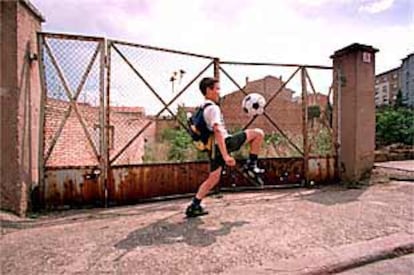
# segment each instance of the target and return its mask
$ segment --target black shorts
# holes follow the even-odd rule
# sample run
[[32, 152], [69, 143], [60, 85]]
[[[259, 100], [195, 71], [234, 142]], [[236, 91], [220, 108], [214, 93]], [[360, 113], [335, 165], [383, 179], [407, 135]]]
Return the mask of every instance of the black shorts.
[[[245, 142], [247, 138], [246, 133], [242, 131], [234, 134], [235, 135], [228, 136], [225, 140], [226, 147], [229, 154], [230, 153], [239, 150]], [[211, 172], [214, 171], [220, 167], [223, 167], [225, 164], [225, 162], [218, 147], [218, 145], [215, 145], [215, 155], [214, 157], [210, 156], [210, 166]]]

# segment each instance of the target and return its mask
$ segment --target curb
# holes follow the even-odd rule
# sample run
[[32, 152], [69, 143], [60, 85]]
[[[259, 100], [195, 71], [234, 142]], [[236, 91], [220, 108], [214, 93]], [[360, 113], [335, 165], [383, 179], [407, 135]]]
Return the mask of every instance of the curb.
[[319, 262], [318, 257], [315, 258], [311, 257], [311, 261], [320, 263], [319, 265], [312, 268], [308, 268], [303, 274], [309, 275], [332, 274], [338, 273], [382, 260], [389, 259], [409, 254], [414, 253], [414, 238], [412, 234], [402, 233], [398, 233], [393, 235], [362, 242], [357, 244], [352, 244], [334, 249], [333, 253], [338, 256], [333, 257], [328, 255], [319, 255]]
[[309, 275], [313, 275], [334, 274], [352, 269], [359, 267], [376, 262], [380, 261], [394, 258], [414, 253], [414, 242], [407, 244], [398, 246], [390, 250], [384, 250], [374, 253], [375, 254], [362, 255], [358, 257], [333, 264], [329, 266], [323, 267], [305, 273], [303, 274]]
[[245, 275], [255, 274], [266, 275], [274, 274], [285, 275], [319, 275], [334, 274], [379, 261], [414, 253], [414, 238], [413, 234], [403, 232], [356, 243], [355, 242], [345, 245], [337, 247], [320, 247], [306, 251], [301, 255], [297, 254], [295, 258], [290, 258], [272, 262], [268, 262], [254, 266], [241, 266], [228, 270], [222, 273], [228, 275], [232, 274]]

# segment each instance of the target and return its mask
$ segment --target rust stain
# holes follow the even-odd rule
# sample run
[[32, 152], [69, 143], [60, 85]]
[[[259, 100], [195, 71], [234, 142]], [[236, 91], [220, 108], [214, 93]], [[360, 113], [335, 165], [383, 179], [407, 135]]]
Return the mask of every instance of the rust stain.
[[[192, 193], [196, 192], [200, 184], [208, 175], [210, 164], [206, 161], [199, 162], [155, 164], [114, 166], [109, 170], [107, 184], [109, 205], [118, 205], [134, 203], [144, 199], [174, 195]], [[89, 205], [104, 205], [104, 184], [100, 174], [90, 167], [84, 167], [77, 169], [72, 167], [59, 169], [54, 168], [46, 171], [44, 200], [46, 208], [79, 207]], [[302, 158], [272, 158], [272, 159], [259, 159], [259, 165], [265, 168], [266, 172], [263, 177], [266, 185], [301, 184], [304, 180], [304, 163]], [[312, 157], [309, 161], [309, 174], [310, 180], [321, 182], [327, 182], [335, 178], [334, 157]], [[223, 176], [220, 183], [220, 187], [248, 186], [252, 185], [238, 172], [230, 170], [230, 172]]]
[[65, 168], [59, 169], [53, 168], [55, 169], [46, 170], [45, 175], [44, 201], [46, 209], [55, 209], [71, 207], [79, 207], [89, 205], [100, 205], [104, 201], [102, 180], [100, 180], [100, 175], [94, 174], [94, 169], [88, 168], [82, 168], [78, 169], [72, 168]]

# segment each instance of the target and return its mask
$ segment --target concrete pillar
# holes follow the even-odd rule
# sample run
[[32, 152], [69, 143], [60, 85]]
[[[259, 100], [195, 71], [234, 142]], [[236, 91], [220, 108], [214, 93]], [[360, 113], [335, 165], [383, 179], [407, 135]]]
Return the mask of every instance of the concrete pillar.
[[14, 212], [22, 216], [26, 214], [30, 203], [30, 195], [33, 187], [38, 183], [38, 149], [40, 97], [41, 92], [37, 60], [37, 45], [36, 32], [41, 30], [41, 24], [44, 20], [40, 13], [26, 0], [16, 0], [14, 1], [0, 1], [0, 47], [1, 51], [0, 58], [0, 119], [1, 123], [0, 142], [1, 146], [0, 157], [0, 208]]
[[338, 98], [338, 128], [340, 176], [344, 182], [354, 183], [368, 176], [373, 166], [374, 161], [375, 139], [375, 93], [374, 89], [375, 81], [375, 54], [378, 50], [370, 46], [358, 44], [353, 44], [335, 52], [331, 57], [333, 61], [335, 83], [334, 88]]

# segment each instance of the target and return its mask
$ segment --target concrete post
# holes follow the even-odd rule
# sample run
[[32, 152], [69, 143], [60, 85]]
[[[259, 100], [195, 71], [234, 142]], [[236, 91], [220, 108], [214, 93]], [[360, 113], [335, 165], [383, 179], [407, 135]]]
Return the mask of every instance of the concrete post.
[[1, 24], [0, 31], [1, 67], [0, 76], [0, 105], [1, 109], [0, 142], [1, 146], [0, 157], [0, 208], [14, 212], [22, 216], [26, 214], [29, 206], [32, 187], [37, 185], [38, 171], [38, 146], [39, 126], [40, 86], [37, 59], [37, 51], [36, 32], [41, 30], [41, 23], [45, 21], [38, 11], [26, 0], [17, 0], [15, 1], [0, 1], [0, 20]]
[[344, 182], [355, 183], [369, 175], [374, 163], [375, 137], [375, 94], [374, 90], [375, 80], [375, 54], [378, 50], [370, 46], [358, 44], [353, 44], [335, 52], [331, 58], [333, 59], [334, 75], [335, 82], [334, 87], [338, 96], [338, 122], [339, 154], [338, 158], [340, 166], [340, 177]]

